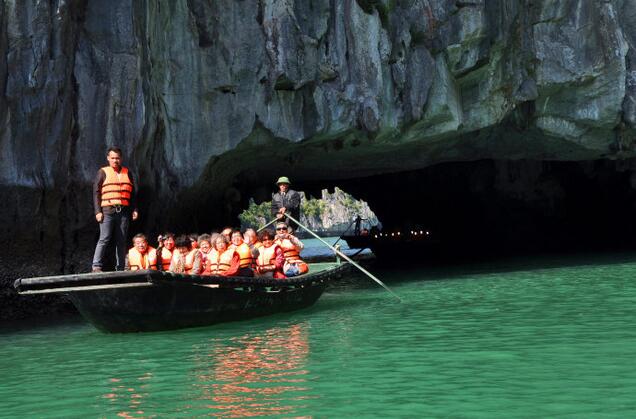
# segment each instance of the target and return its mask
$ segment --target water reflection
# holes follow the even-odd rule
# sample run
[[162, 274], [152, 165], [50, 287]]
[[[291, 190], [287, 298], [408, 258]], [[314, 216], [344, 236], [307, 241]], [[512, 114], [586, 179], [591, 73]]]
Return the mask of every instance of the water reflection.
[[206, 408], [214, 410], [214, 415], [227, 418], [290, 414], [303, 406], [303, 401], [310, 397], [307, 379], [308, 372], [305, 368], [309, 352], [307, 324], [302, 323], [284, 327], [276, 327], [257, 335], [251, 334], [216, 343], [212, 346], [197, 348], [197, 356], [196, 385], [201, 392], [200, 399], [206, 401]]
[[108, 400], [110, 404], [119, 406], [124, 405], [127, 409], [117, 413], [117, 417], [128, 418], [146, 417], [146, 413], [143, 409], [142, 404], [142, 400], [148, 396], [147, 383], [152, 377], [152, 373], [145, 373], [130, 383], [123, 379], [114, 377], [109, 379], [110, 392], [103, 395], [103, 398]]

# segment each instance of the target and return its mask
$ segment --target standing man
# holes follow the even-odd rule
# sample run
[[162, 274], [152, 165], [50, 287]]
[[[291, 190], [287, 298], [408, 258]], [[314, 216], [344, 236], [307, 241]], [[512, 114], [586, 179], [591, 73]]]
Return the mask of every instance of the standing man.
[[280, 190], [272, 195], [272, 205], [271, 209], [272, 215], [281, 221], [285, 221], [296, 230], [297, 226], [296, 223], [289, 220], [285, 220], [284, 214], [287, 213], [296, 219], [300, 221], [300, 208], [301, 198], [300, 194], [296, 191], [289, 189], [291, 182], [287, 177], [280, 177], [276, 183], [279, 189]]
[[100, 236], [96, 247], [92, 264], [92, 272], [102, 272], [104, 253], [114, 235], [116, 250], [116, 270], [124, 270], [125, 266], [126, 246], [126, 238], [130, 221], [138, 219], [138, 213], [135, 204], [135, 195], [134, 180], [127, 168], [122, 166], [122, 151], [116, 147], [110, 147], [107, 153], [108, 166], [102, 167], [97, 173], [93, 186], [93, 196], [95, 217], [100, 227]]

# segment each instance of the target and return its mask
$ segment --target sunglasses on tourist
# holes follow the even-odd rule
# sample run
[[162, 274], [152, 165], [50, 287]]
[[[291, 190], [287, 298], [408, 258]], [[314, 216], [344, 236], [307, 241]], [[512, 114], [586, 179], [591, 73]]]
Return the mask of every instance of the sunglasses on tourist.
[[275, 229], [278, 231], [281, 230], [286, 231], [287, 229], [287, 227], [280, 227]]

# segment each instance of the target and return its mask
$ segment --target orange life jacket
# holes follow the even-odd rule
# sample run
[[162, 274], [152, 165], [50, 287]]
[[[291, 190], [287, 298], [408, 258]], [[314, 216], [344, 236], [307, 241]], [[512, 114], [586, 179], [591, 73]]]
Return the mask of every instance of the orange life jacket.
[[208, 253], [203, 252], [199, 247], [198, 251], [199, 249], [201, 256], [201, 264], [202, 268], [205, 268], [207, 265], [207, 261], [210, 256], [213, 249], [210, 249]]
[[250, 268], [253, 264], [253, 259], [252, 255], [251, 250], [248, 244], [244, 243], [238, 246], [232, 246], [239, 255], [240, 259], [240, 268]]
[[165, 271], [169, 271], [172, 258], [173, 254], [173, 252], [162, 246], [161, 251], [161, 262], [162, 270]]
[[184, 271], [182, 272], [178, 272], [176, 273], [193, 274], [198, 274], [198, 272], [193, 272], [194, 263], [195, 257], [199, 249], [193, 249], [183, 256], [176, 247], [172, 253], [172, 262], [176, 264], [182, 256], [184, 259], [184, 267], [183, 265]]
[[100, 168], [106, 173], [106, 178], [103, 182], [101, 188], [101, 207], [113, 206], [117, 205], [126, 206], [130, 205], [130, 201], [133, 189], [133, 185], [129, 176], [128, 175], [128, 168], [122, 167], [119, 173], [109, 166]]
[[286, 263], [287, 262], [302, 262], [302, 259], [300, 257], [300, 253], [297, 247], [288, 239], [284, 239], [282, 240], [278, 239], [274, 242], [281, 247], [284, 253]]
[[277, 244], [273, 244], [273, 245], [269, 247], [261, 246], [259, 249], [259, 254], [256, 260], [256, 265], [259, 267], [275, 268], [275, 265], [274, 261], [276, 257], [276, 250], [279, 246]]
[[195, 248], [190, 251], [185, 257], [185, 273], [188, 274], [197, 274], [200, 272], [193, 272], [195, 257], [199, 250]]
[[231, 266], [232, 259], [236, 250], [232, 247], [227, 249], [227, 250], [220, 254], [216, 249], [212, 249], [209, 254], [208, 259], [208, 265], [205, 270], [209, 272], [213, 275], [217, 275], [228, 270]]
[[153, 247], [149, 246], [146, 253], [142, 254], [134, 247], [128, 250], [128, 261], [130, 270], [137, 270], [146, 269], [157, 270], [157, 258], [156, 251]]

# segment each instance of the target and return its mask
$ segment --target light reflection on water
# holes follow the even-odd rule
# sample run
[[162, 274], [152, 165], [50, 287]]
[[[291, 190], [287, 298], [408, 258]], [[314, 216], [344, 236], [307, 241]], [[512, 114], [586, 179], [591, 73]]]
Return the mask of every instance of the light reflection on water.
[[231, 418], [286, 414], [293, 413], [294, 406], [289, 405], [287, 401], [300, 401], [308, 397], [302, 394], [294, 395], [295, 393], [308, 391], [305, 366], [309, 352], [306, 324], [297, 324], [282, 328], [272, 328], [259, 335], [246, 335], [230, 339], [228, 343], [215, 345], [194, 345], [196, 366], [193, 372], [194, 387], [200, 392], [198, 399], [210, 402], [205, 406], [215, 411], [215, 416]]

